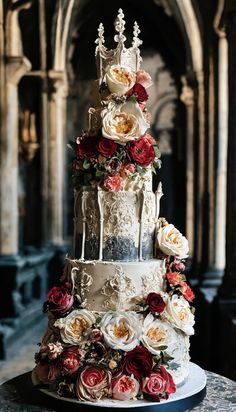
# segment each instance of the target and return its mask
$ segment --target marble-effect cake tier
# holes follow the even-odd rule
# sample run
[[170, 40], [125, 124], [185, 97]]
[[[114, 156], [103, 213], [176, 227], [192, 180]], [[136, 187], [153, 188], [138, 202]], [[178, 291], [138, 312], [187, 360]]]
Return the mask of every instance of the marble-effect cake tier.
[[151, 191], [139, 189], [135, 191], [131, 190], [115, 192], [114, 191], [92, 190], [81, 190], [75, 192], [74, 245], [74, 256], [79, 259], [113, 261], [129, 261], [148, 260], [153, 258], [153, 251], [155, 227], [159, 211], [159, 204], [157, 201], [157, 196]]
[[162, 260], [155, 260], [139, 262], [117, 262], [95, 261], [90, 261], [72, 260], [68, 259], [66, 272], [69, 280], [72, 280], [77, 293], [80, 297], [82, 301], [86, 303], [85, 307], [90, 310], [100, 311], [109, 310], [128, 310], [134, 307], [136, 297], [146, 295], [151, 292], [159, 293], [164, 290], [165, 262]]

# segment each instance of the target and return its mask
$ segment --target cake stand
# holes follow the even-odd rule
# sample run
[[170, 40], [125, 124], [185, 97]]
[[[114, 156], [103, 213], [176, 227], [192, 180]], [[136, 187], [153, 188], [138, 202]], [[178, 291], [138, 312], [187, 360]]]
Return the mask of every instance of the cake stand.
[[136, 409], [141, 412], [182, 412], [188, 409], [192, 408], [202, 400], [205, 394], [206, 380], [206, 376], [204, 370], [197, 365], [191, 362], [190, 365], [188, 378], [182, 385], [177, 387], [176, 393], [172, 394], [167, 400], [162, 400], [159, 402], [152, 402], [143, 400], [119, 401], [112, 399], [107, 399], [101, 400], [95, 403], [88, 401], [84, 402], [74, 399], [62, 397], [47, 389], [40, 389], [40, 391], [49, 396], [68, 403], [74, 404], [73, 410], [77, 410], [83, 412], [96, 410], [101, 412], [106, 409], [114, 408], [116, 412], [126, 409]]

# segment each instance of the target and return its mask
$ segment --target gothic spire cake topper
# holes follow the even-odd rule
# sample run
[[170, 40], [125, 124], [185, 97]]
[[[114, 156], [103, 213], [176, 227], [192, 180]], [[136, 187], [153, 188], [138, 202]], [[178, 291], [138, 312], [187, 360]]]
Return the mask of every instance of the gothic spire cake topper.
[[97, 45], [95, 52], [95, 55], [97, 59], [98, 75], [101, 83], [108, 65], [118, 65], [128, 67], [135, 71], [139, 70], [141, 59], [139, 47], [142, 43], [142, 39], [139, 39], [140, 30], [137, 22], [134, 22], [133, 31], [133, 39], [131, 47], [126, 48], [125, 44], [126, 38], [124, 34], [125, 28], [125, 23], [123, 10], [119, 9], [117, 17], [114, 24], [116, 33], [114, 37], [115, 42], [117, 43], [117, 47], [114, 49], [108, 50], [105, 45], [104, 30], [103, 22], [99, 24], [98, 31], [98, 37], [95, 42]]

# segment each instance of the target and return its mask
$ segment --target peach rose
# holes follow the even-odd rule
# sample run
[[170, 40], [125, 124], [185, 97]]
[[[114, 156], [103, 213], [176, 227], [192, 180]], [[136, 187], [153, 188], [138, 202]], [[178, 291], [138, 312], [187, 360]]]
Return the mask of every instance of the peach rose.
[[104, 183], [104, 187], [108, 190], [117, 192], [121, 190], [122, 184], [122, 178], [118, 175], [114, 175], [116, 176], [111, 176], [106, 179], [105, 179]]
[[143, 87], [147, 88], [151, 86], [153, 84], [151, 76], [145, 70], [141, 69], [137, 71], [136, 76], [136, 82], [141, 84]]
[[112, 397], [115, 399], [122, 401], [126, 401], [131, 399], [135, 399], [138, 393], [139, 389], [139, 383], [135, 378], [128, 376], [124, 375], [120, 374], [112, 379]]

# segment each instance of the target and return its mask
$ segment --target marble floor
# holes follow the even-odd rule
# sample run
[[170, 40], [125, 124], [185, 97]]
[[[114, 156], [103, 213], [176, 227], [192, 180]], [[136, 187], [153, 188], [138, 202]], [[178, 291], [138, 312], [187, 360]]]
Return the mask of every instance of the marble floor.
[[31, 370], [34, 366], [34, 355], [38, 350], [38, 345], [44, 332], [46, 328], [47, 321], [46, 317], [45, 317], [33, 327], [21, 341], [19, 346], [20, 346], [16, 353], [13, 356], [6, 360], [0, 360], [0, 384], [7, 380], [12, 378], [18, 375], [26, 372]]

